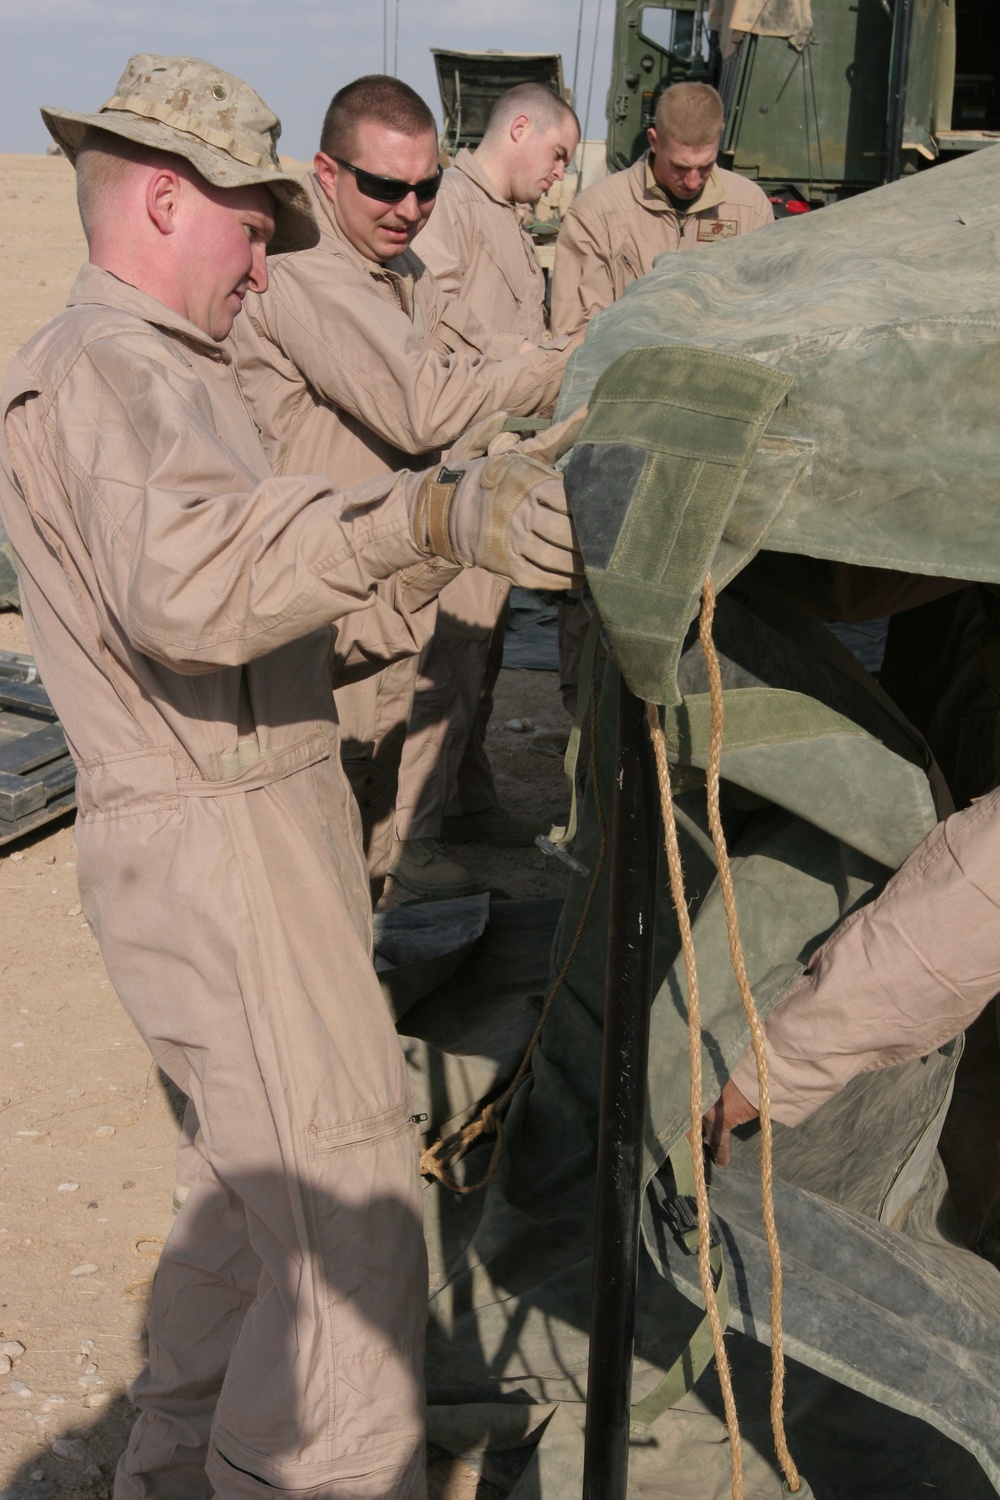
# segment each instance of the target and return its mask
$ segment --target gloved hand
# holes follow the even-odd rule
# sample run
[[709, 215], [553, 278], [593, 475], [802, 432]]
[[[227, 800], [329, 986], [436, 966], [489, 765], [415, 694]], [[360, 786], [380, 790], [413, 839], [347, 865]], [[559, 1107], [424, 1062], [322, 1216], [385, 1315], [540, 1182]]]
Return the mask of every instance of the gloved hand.
[[[551, 466], [551, 460], [569, 448], [583, 419], [583, 412], [506, 453], [467, 462], [460, 468], [442, 466], [428, 474], [419, 488], [413, 521], [415, 538], [421, 551], [464, 566], [480, 566], [527, 588], [558, 589], [577, 587], [583, 572], [560, 475]], [[491, 441], [484, 429], [477, 442]]]
[[446, 462], [449, 467], [478, 458], [508, 451], [517, 446], [520, 440], [516, 433], [503, 431], [509, 415], [506, 411], [499, 411], [482, 419], [464, 432], [446, 454]]
[[568, 418], [557, 424], [551, 425], [522, 442], [517, 433], [503, 430], [510, 416], [505, 410], [494, 413], [482, 419], [467, 430], [447, 452], [446, 461], [450, 468], [461, 462], [485, 456], [494, 456], [510, 451], [519, 446], [522, 452], [550, 463], [563, 456], [572, 446], [586, 416], [587, 406], [581, 406]]

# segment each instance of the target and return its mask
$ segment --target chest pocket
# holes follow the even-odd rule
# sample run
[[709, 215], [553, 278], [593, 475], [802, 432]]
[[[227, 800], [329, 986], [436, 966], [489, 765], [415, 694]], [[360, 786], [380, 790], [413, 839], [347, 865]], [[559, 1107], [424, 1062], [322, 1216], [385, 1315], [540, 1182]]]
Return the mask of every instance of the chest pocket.
[[615, 293], [615, 299], [621, 296], [626, 287], [643, 275], [640, 258], [637, 251], [633, 245], [627, 245], [622, 249], [617, 258], [614, 269]]
[[496, 274], [502, 281], [509, 294], [515, 309], [520, 310], [521, 300], [497, 254], [494, 242], [489, 239], [485, 234], [480, 233], [477, 237], [477, 246], [480, 252], [489, 262]]

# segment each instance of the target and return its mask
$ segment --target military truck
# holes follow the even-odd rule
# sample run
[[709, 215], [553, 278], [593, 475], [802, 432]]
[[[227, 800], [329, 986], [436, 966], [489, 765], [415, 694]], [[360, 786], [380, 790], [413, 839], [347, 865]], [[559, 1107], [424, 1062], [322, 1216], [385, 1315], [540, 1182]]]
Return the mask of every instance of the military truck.
[[673, 82], [697, 78], [718, 86], [726, 105], [727, 123], [722, 145], [722, 163], [761, 183], [779, 214], [804, 211], [865, 190], [938, 161], [1000, 141], [1000, 6], [989, 0], [819, 0], [618, 0], [607, 111], [609, 170], [625, 168], [642, 152], [660, 93]]

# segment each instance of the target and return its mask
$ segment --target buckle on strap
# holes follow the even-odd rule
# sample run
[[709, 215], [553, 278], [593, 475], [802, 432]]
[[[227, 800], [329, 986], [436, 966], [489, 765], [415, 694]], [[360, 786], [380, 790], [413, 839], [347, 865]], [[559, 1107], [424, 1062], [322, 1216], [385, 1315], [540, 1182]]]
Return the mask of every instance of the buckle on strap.
[[[678, 1194], [662, 1203], [661, 1209], [664, 1219], [681, 1248], [689, 1255], [696, 1255], [698, 1251], [698, 1232], [697, 1201], [693, 1196]], [[714, 1214], [710, 1214], [709, 1227], [710, 1250], [721, 1245], [721, 1232]]]

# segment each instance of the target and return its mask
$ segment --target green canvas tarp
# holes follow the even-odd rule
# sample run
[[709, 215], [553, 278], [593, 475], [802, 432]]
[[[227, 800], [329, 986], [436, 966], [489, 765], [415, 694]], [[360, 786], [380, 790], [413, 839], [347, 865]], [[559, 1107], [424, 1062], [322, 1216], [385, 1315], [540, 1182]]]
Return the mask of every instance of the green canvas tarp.
[[[987, 152], [809, 216], [703, 250], [669, 255], [594, 322], [569, 368], [558, 416], [611, 391], [610, 403], [570, 457], [567, 479], [613, 658], [605, 674], [592, 776], [573, 853], [592, 872], [611, 801], [617, 673], [664, 705], [702, 993], [706, 1106], [746, 1045], [703, 802], [708, 703], [705, 666], [690, 627], [706, 570], [721, 592], [715, 628], [726, 698], [722, 801], [749, 973], [761, 1012], [778, 1002], [818, 944], [846, 913], [872, 896], [948, 806], [948, 792], [920, 735], [819, 621], [755, 576], [762, 552], [958, 580], [1000, 581], [1000, 152]], [[960, 1246], [935, 1148], [961, 1048], [960, 1039], [927, 1059], [861, 1078], [797, 1129], [777, 1129], [776, 1200], [784, 1263], [789, 1435], [798, 1463], [820, 1497], [987, 1496], [1000, 1491], [1000, 1272]], [[425, 1194], [433, 1282], [428, 1361], [429, 1435], [522, 1499], [567, 1500], [580, 1494], [608, 889], [606, 867], [574, 960], [508, 1118], [500, 1169], [485, 1193], [457, 1199], [435, 1184]], [[662, 866], [658, 876], [634, 1402], [653, 1391], [699, 1319], [695, 1263], [665, 1226], [666, 1156], [688, 1124], [685, 990], [677, 931]], [[752, 1131], [711, 1185], [730, 1284], [731, 1349], [747, 1451], [746, 1494], [760, 1500], [782, 1493], [767, 1424], [768, 1284]], [[728, 1457], [712, 1371], [632, 1445], [630, 1483], [636, 1497], [728, 1495]], [[705, 381], [696, 402], [671, 374], [705, 368], [703, 359], [753, 363], [786, 382], [752, 441], [721, 440], [726, 380]], [[641, 491], [650, 561], [615, 544], [639, 510], [636, 478], [655, 449], [657, 470], [687, 477]], [[555, 974], [580, 923], [589, 878], [574, 875], [551, 956]], [[724, 450], [740, 472], [709, 484], [700, 466]], [[462, 1164], [470, 1179], [483, 1174], [489, 1141]], [[645, 429], [637, 411], [654, 398], [660, 411]]]

